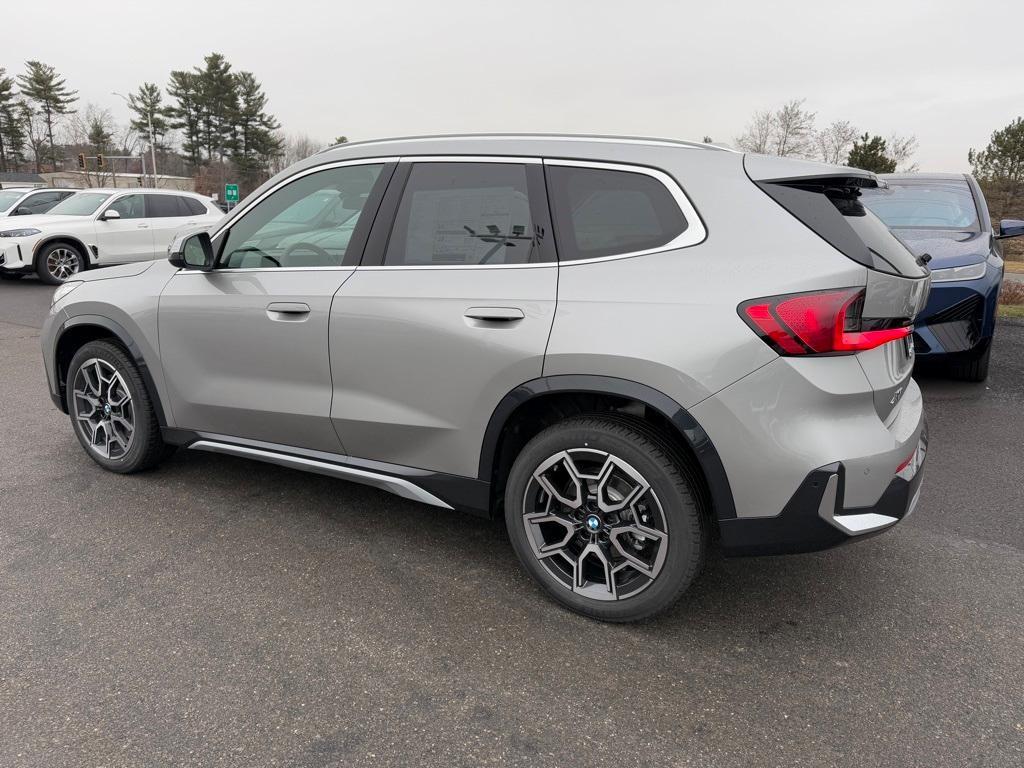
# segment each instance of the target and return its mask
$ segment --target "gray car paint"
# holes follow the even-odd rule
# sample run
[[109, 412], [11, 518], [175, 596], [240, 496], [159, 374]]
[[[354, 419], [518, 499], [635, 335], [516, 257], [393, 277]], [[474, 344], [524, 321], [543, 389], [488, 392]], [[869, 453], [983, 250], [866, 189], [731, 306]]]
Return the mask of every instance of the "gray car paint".
[[[222, 233], [282, 179], [319, 164], [359, 158], [494, 154], [636, 164], [661, 169], [679, 181], [707, 226], [705, 242], [677, 250], [621, 259], [524, 269], [452, 268], [239, 271], [235, 274], [173, 274], [166, 264], [134, 278], [79, 289], [61, 303], [62, 314], [103, 313], [118, 317], [162, 374], [153, 378], [162, 397], [172, 403], [173, 425], [473, 476], [487, 419], [501, 398], [519, 384], [543, 374], [585, 373], [622, 377], [657, 389], [689, 409], [714, 442], [728, 473], [739, 517], [776, 515], [809, 471], [839, 460], [856, 469], [847, 473], [844, 507], [874, 504], [921, 432], [923, 418], [919, 389], [907, 379], [908, 363], [877, 352], [822, 358], [779, 358], [740, 321], [735, 307], [750, 298], [797, 291], [872, 285], [869, 300], [914, 306], [923, 281], [879, 278], [831, 247], [751, 183], [739, 154], [683, 144], [578, 138], [488, 136], [401, 140], [343, 146], [304, 160], [263, 186], [219, 225]], [[836, 167], [747, 155], [747, 171], [755, 178], [836, 174]], [[463, 314], [478, 305], [521, 308], [525, 318], [515, 327], [475, 328]], [[308, 321], [286, 325], [267, 316], [266, 304], [276, 300], [305, 301], [312, 307]], [[890, 398], [899, 390], [885, 418], [876, 409], [876, 391]], [[52, 358], [55, 323], [44, 329], [44, 346]]]

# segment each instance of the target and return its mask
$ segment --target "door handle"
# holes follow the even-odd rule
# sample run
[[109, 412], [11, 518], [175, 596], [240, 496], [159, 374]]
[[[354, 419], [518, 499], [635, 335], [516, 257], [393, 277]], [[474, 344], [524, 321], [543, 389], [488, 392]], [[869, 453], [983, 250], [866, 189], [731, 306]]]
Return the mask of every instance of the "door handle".
[[468, 319], [493, 322], [512, 323], [525, 318], [525, 314], [521, 309], [514, 307], [471, 307], [465, 311], [464, 316]]
[[266, 311], [268, 316], [271, 320], [289, 322], [302, 321], [308, 318], [310, 311], [308, 304], [297, 302], [274, 302], [267, 305]]
[[149, 224], [141, 223], [137, 225], [137, 228], [142, 229], [144, 229], [149, 228]]

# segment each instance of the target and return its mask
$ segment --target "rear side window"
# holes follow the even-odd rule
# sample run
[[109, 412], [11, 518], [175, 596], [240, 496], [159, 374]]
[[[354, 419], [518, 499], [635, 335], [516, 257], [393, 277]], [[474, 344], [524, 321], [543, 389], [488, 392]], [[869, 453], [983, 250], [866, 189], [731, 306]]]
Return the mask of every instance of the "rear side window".
[[549, 165], [545, 169], [553, 213], [560, 261], [606, 257], [657, 249], [673, 241], [687, 229], [688, 223], [671, 193], [658, 179], [643, 173], [605, 169]]
[[147, 216], [151, 218], [158, 218], [179, 217], [187, 214], [179, 208], [178, 197], [173, 195], [146, 195]]
[[433, 266], [450, 265], [468, 265], [473, 266], [532, 263], [543, 259], [535, 241], [530, 206], [526, 166], [518, 163], [424, 162], [413, 164], [397, 213], [384, 260], [385, 265]]

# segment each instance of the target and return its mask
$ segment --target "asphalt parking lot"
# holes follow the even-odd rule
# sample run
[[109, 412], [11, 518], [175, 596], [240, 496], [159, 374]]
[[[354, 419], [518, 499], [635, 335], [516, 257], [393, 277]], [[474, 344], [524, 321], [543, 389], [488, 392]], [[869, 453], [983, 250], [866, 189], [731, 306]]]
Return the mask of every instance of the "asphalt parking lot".
[[984, 386], [923, 379], [931, 441], [921, 504], [907, 523], [886, 535], [826, 553], [793, 557], [727, 560], [713, 555], [704, 576], [670, 614], [649, 624], [611, 627], [569, 614], [546, 599], [519, 569], [500, 525], [414, 504], [365, 487], [217, 455], [182, 452], [156, 472], [126, 478], [103, 472], [84, 454], [46, 392], [37, 335], [53, 289], [26, 280], [0, 284], [0, 710], [1, 766], [483, 766], [1022, 766], [1024, 757], [1024, 325], [1003, 323], [997, 333], [991, 380]]

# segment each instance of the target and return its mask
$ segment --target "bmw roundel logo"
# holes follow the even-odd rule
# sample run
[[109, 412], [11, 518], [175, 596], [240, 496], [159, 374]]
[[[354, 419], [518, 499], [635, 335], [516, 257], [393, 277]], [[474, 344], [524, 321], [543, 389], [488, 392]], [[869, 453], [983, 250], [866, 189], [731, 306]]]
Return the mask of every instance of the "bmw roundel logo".
[[595, 515], [591, 515], [586, 518], [585, 524], [589, 531], [593, 532], [597, 532], [601, 526], [601, 522], [599, 518]]

